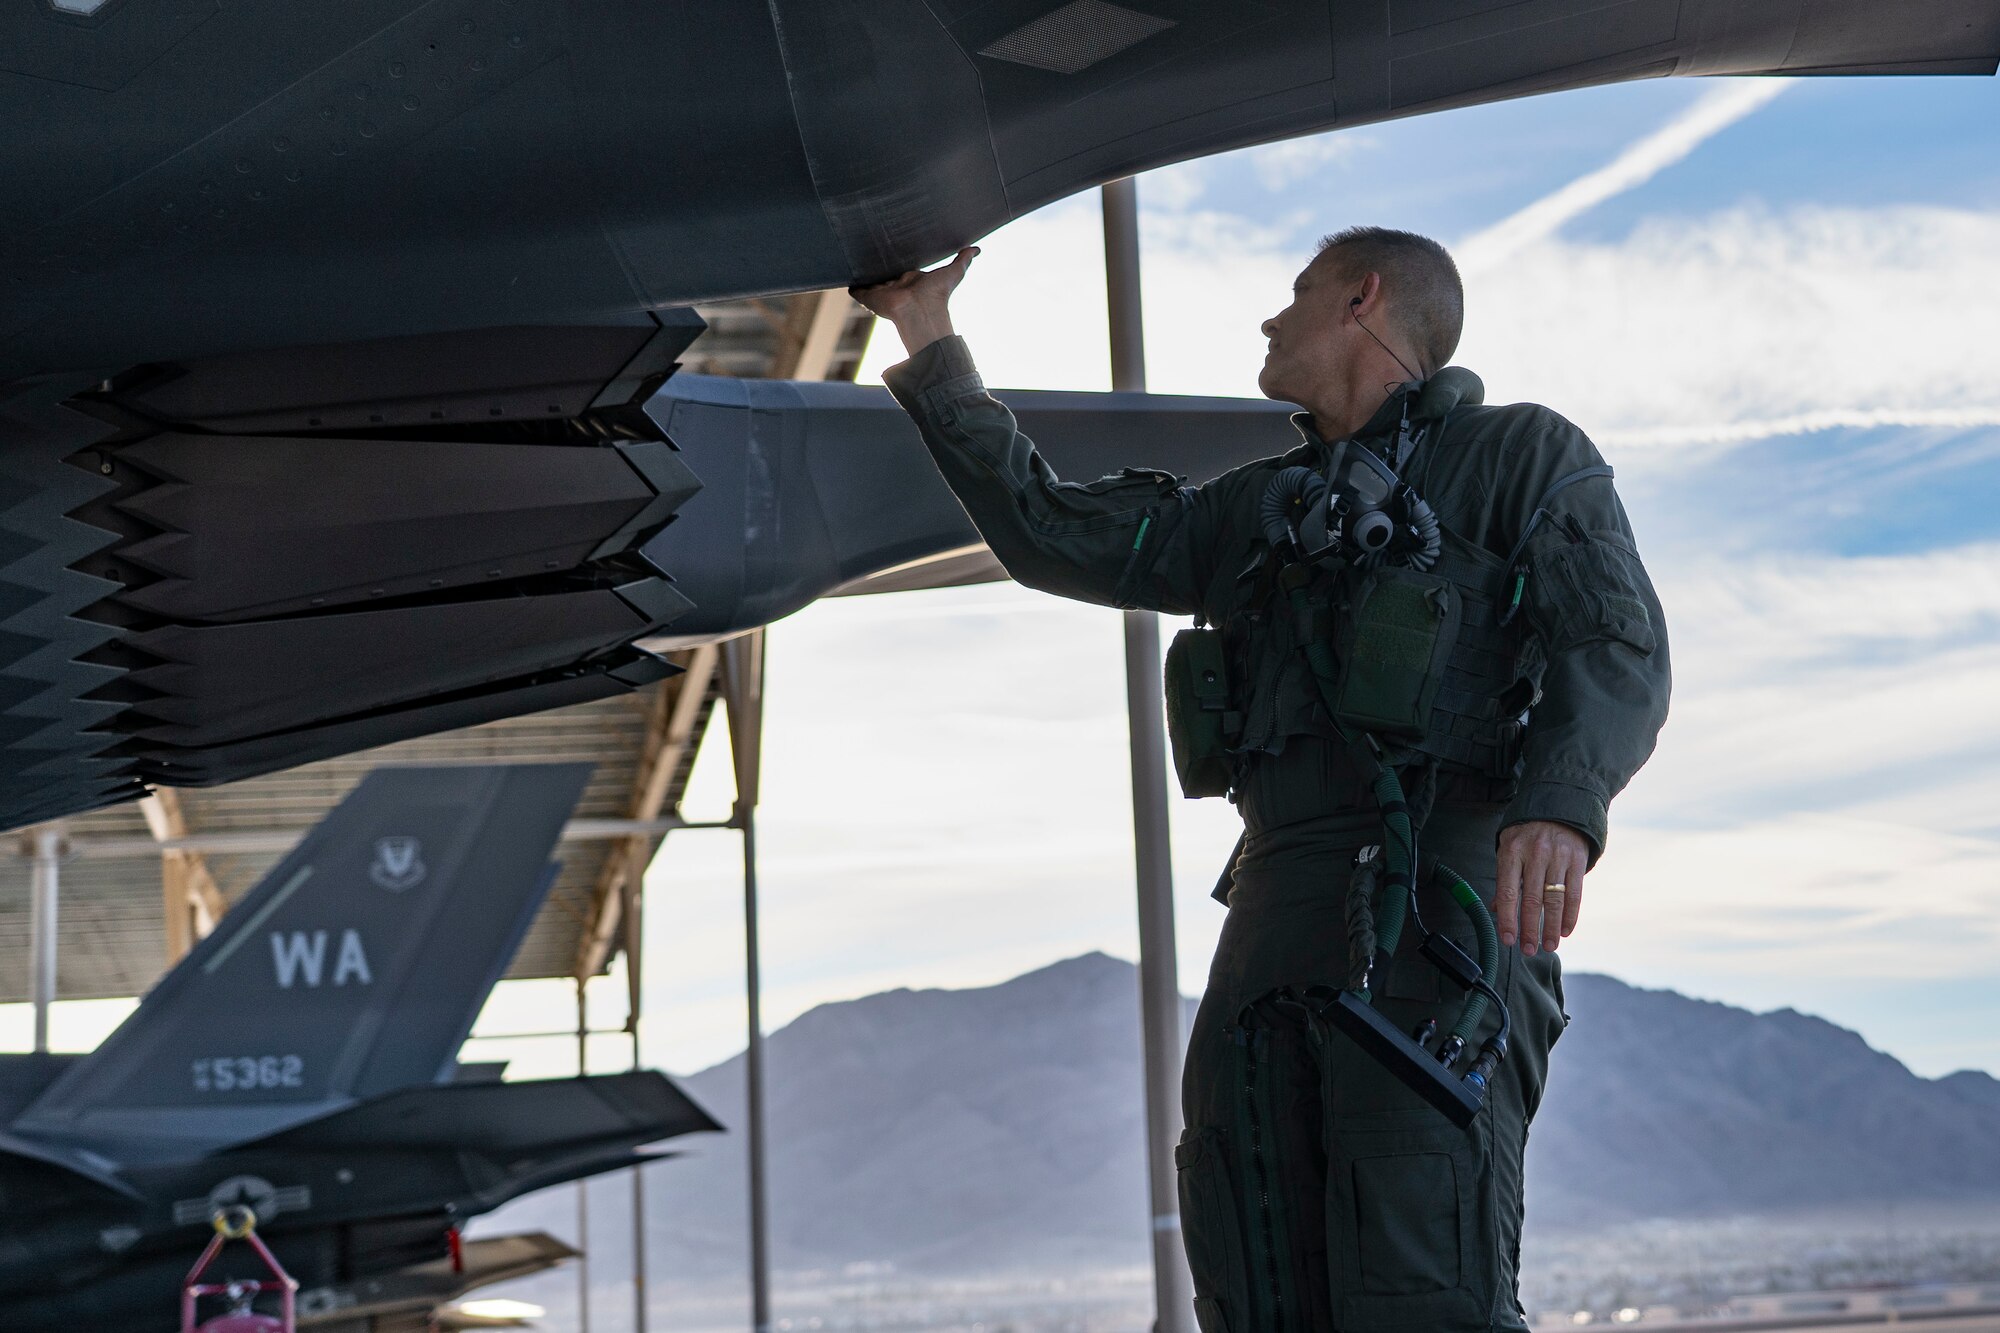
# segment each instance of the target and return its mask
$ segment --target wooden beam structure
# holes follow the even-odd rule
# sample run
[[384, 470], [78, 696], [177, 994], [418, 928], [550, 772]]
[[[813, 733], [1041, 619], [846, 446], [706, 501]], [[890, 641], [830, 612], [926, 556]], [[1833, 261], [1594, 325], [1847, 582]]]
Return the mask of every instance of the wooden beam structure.
[[[703, 645], [672, 656], [685, 671], [657, 686], [627, 818], [648, 823], [659, 818], [692, 744], [697, 733], [715, 678], [719, 653], [715, 645]], [[619, 941], [620, 930], [664, 833], [648, 832], [623, 836], [606, 860], [595, 885], [577, 955], [573, 976], [582, 981], [602, 970]]]
[[815, 381], [826, 379], [850, 321], [862, 310], [843, 289], [826, 290], [790, 297], [770, 378]]
[[[161, 852], [162, 905], [165, 923], [166, 963], [170, 968], [189, 952], [194, 944], [210, 932], [229, 906], [200, 852], [163, 846]], [[190, 836], [178, 790], [161, 786], [138, 803], [155, 843], [164, 844]]]

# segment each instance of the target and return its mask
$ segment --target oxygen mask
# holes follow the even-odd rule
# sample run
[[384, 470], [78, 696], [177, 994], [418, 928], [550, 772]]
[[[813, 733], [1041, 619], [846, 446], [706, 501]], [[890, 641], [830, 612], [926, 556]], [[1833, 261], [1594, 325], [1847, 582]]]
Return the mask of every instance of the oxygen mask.
[[1441, 547], [1441, 529], [1432, 508], [1406, 484], [1375, 451], [1355, 440], [1344, 440], [1332, 446], [1332, 459], [1321, 473], [1298, 465], [1281, 470], [1267, 489], [1261, 509], [1265, 535], [1273, 547], [1306, 561], [1337, 559], [1366, 570], [1390, 563], [1426, 571], [1435, 563]]

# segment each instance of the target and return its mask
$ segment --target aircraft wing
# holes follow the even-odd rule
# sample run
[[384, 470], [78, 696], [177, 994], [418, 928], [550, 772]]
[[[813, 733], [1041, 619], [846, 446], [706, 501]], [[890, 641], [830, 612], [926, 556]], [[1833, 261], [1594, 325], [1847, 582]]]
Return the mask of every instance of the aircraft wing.
[[462, 1165], [460, 1208], [479, 1213], [536, 1189], [664, 1157], [641, 1149], [682, 1134], [717, 1131], [722, 1128], [663, 1075], [649, 1070], [623, 1074], [510, 1083], [466, 1084], [405, 1088], [240, 1146], [247, 1153], [275, 1152], [285, 1159], [364, 1160], [377, 1153], [426, 1152], [448, 1156]]
[[8, 1173], [14, 1186], [30, 1196], [48, 1192], [33, 1185], [39, 1176], [43, 1183], [54, 1181], [59, 1188], [77, 1182], [87, 1185], [91, 1192], [102, 1192], [136, 1201], [144, 1200], [142, 1193], [118, 1176], [111, 1163], [82, 1151], [60, 1145], [46, 1143], [0, 1131], [0, 1159], [13, 1163], [15, 1170]]
[[[671, 571], [691, 606], [648, 646], [669, 647], [768, 623], [828, 594], [936, 587], [1004, 576], [938, 473], [900, 406], [884, 388], [837, 383], [797, 383], [676, 374], [653, 400], [650, 408], [705, 486], [643, 550], [650, 560]], [[1289, 405], [1254, 399], [1115, 393], [1003, 391], [999, 394], [1060, 476], [1088, 480], [1136, 463], [1202, 482], [1244, 462], [1283, 453], [1299, 444]]]
[[722, 1127], [664, 1076], [647, 1070], [621, 1074], [505, 1083], [459, 1084], [404, 1088], [239, 1146], [298, 1153], [443, 1148], [478, 1153], [506, 1166], [564, 1156], [610, 1144], [636, 1147], [692, 1132], [719, 1131]]
[[[494, 1235], [463, 1242], [458, 1266], [448, 1259], [434, 1259], [390, 1273], [319, 1287], [307, 1287], [298, 1294], [298, 1326], [308, 1330], [328, 1325], [345, 1329], [355, 1322], [400, 1315], [433, 1321], [442, 1327], [493, 1327], [474, 1318], [457, 1321], [437, 1307], [483, 1287], [544, 1271], [577, 1257], [579, 1252], [541, 1230], [515, 1235]], [[520, 1321], [509, 1321], [497, 1327], [516, 1327]]]
[[[347, 1329], [353, 1322], [399, 1315], [418, 1321], [428, 1319], [442, 1327], [490, 1327], [474, 1318], [458, 1321], [439, 1307], [481, 1287], [538, 1273], [579, 1256], [581, 1252], [545, 1233], [535, 1232], [464, 1240], [458, 1265], [447, 1259], [412, 1265], [401, 1270], [302, 1290], [298, 1297], [300, 1329], [328, 1326]], [[509, 1321], [501, 1326], [515, 1327], [521, 1321]]]

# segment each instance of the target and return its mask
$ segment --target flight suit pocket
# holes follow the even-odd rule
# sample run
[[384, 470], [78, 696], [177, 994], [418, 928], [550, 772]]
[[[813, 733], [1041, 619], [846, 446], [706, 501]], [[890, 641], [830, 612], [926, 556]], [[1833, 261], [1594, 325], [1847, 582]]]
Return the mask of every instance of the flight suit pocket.
[[[1152, 469], [1128, 468], [1090, 482], [1051, 480], [1045, 488], [1053, 504], [1046, 511], [1032, 513], [1039, 529], [1054, 534], [1087, 533], [1125, 525], [1156, 511], [1161, 501], [1176, 490], [1179, 482], [1173, 474]], [[1135, 552], [1140, 543], [1136, 538], [1133, 544]]]
[[1551, 652], [1561, 652], [1589, 641], [1607, 640], [1621, 643], [1644, 657], [1657, 647], [1657, 637], [1641, 588], [1645, 577], [1637, 556], [1613, 533], [1596, 533], [1586, 542], [1556, 548], [1538, 558], [1537, 574], [1542, 578], [1536, 620], [1543, 629]]
[[1371, 1329], [1402, 1325], [1433, 1330], [1484, 1329], [1486, 1304], [1478, 1290], [1478, 1162], [1476, 1140], [1431, 1109], [1338, 1116], [1329, 1124], [1327, 1202], [1329, 1247], [1333, 1263], [1333, 1300], [1338, 1326]]
[[1174, 1151], [1183, 1236], [1195, 1292], [1195, 1314], [1202, 1333], [1253, 1333], [1244, 1322], [1232, 1322], [1232, 1309], [1247, 1320], [1247, 1266], [1235, 1195], [1229, 1175], [1225, 1135], [1219, 1128], [1188, 1129]]

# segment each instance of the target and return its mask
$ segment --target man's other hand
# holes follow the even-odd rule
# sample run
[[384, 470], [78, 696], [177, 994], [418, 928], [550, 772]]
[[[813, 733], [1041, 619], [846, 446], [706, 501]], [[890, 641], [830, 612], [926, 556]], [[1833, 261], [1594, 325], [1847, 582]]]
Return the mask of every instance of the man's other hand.
[[1591, 845], [1583, 835], [1569, 825], [1548, 821], [1526, 821], [1503, 828], [1498, 841], [1498, 872], [1494, 914], [1502, 946], [1512, 946], [1518, 937], [1523, 955], [1533, 955], [1540, 949], [1555, 952], [1563, 938], [1574, 932], [1579, 916]]
[[912, 271], [874, 286], [849, 288], [851, 297], [876, 315], [894, 325], [910, 356], [953, 332], [949, 311], [949, 299], [965, 275], [973, 258], [979, 253], [978, 247], [962, 248], [950, 262], [928, 271]]

